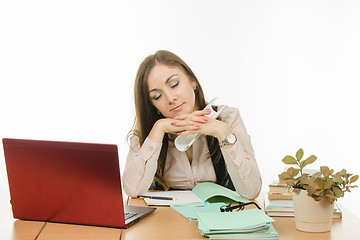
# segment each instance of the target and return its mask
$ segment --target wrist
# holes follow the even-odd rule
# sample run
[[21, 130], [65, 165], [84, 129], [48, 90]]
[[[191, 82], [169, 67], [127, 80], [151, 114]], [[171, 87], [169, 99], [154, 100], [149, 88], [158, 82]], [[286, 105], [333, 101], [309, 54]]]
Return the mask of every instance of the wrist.
[[156, 122], [155, 123], [152, 128], [148, 136], [152, 141], [160, 143], [163, 141], [163, 138], [166, 132], [164, 128], [163, 122], [162, 119], [161, 119]]
[[231, 132], [232, 134], [232, 132], [228, 124], [223, 122], [222, 121], [223, 125], [223, 126], [219, 128], [218, 129], [218, 130], [215, 136], [219, 142], [223, 141]]
[[232, 133], [231, 133], [229, 134], [228, 134], [226, 138], [223, 141], [219, 142], [220, 147], [228, 148], [235, 144], [237, 140], [236, 135]]

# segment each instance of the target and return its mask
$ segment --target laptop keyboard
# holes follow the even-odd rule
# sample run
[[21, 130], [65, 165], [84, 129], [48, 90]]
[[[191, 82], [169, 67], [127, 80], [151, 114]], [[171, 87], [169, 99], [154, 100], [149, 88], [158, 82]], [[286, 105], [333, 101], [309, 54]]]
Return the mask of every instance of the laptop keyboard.
[[136, 215], [137, 215], [137, 213], [131, 212], [125, 212], [124, 214], [125, 220], [126, 220]]

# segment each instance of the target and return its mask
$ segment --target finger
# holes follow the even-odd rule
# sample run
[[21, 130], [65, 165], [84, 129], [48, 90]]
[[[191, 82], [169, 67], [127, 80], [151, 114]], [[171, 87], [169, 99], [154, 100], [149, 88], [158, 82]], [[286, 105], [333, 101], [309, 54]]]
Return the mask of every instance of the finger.
[[201, 123], [205, 123], [209, 121], [209, 118], [205, 116], [190, 116], [185, 120], [192, 122], [196, 124]]
[[208, 115], [212, 112], [211, 111], [210, 109], [205, 109], [201, 110], [195, 111], [189, 114], [184, 114], [176, 115], [170, 118], [178, 120], [183, 120], [192, 116], [203, 116]]
[[177, 134], [177, 135], [182, 136], [187, 136], [192, 134], [196, 134], [199, 133], [200, 125], [195, 125], [197, 126], [192, 126], [188, 127], [182, 131], [179, 131]]
[[207, 115], [211, 113], [211, 110], [209, 109], [202, 109], [204, 110], [195, 111], [191, 114], [198, 116], [202, 116]]
[[167, 128], [169, 130], [166, 132], [175, 133], [186, 131], [191, 131], [197, 129], [201, 128], [200, 127], [199, 123], [198, 125], [186, 125], [182, 126], [178, 125], [172, 125]]
[[170, 126], [178, 127], [191, 126], [198, 125], [198, 122], [191, 121], [187, 120], [181, 120], [179, 121], [174, 121], [170, 123], [172, 125]]

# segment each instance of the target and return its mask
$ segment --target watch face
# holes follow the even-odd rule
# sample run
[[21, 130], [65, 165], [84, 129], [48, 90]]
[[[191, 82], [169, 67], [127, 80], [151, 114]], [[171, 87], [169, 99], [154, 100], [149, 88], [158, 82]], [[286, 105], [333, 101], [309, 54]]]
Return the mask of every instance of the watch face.
[[227, 138], [227, 139], [230, 144], [234, 144], [236, 140], [236, 138], [234, 134], [229, 134]]

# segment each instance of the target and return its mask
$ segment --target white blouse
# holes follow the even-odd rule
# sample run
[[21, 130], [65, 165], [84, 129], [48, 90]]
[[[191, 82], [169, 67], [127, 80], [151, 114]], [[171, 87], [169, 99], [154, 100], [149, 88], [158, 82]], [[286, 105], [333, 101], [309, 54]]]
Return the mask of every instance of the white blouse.
[[[229, 148], [221, 148], [226, 166], [237, 193], [250, 199], [256, 198], [260, 192], [262, 183], [260, 173], [254, 155], [254, 151], [252, 147], [251, 142], [237, 108], [230, 107], [226, 107], [219, 116], [218, 120], [228, 123], [232, 131], [237, 137], [236, 143]], [[174, 141], [169, 141], [167, 156], [164, 169], [164, 177], [166, 181], [171, 188], [182, 189], [191, 189], [197, 184], [203, 182], [216, 182], [216, 176], [214, 168], [209, 152], [205, 136], [201, 136], [193, 143], [193, 151], [192, 162], [190, 163], [185, 152], [181, 152], [175, 148]], [[124, 191], [131, 197], [135, 197], [146, 192], [152, 183], [157, 167], [157, 163], [162, 144], [154, 142], [147, 137], [141, 147], [137, 136], [130, 136], [130, 148], [122, 179]]]

